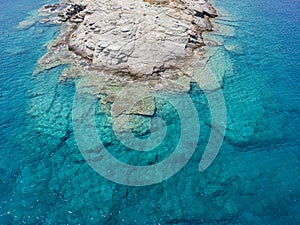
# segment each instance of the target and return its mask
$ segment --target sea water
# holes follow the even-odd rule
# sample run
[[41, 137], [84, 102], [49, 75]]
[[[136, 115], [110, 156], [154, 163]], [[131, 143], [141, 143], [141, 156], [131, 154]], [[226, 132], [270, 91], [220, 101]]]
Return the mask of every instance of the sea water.
[[[197, 84], [193, 83], [190, 95], [197, 109], [201, 127], [198, 146], [192, 158], [180, 172], [159, 184], [139, 187], [124, 186], [107, 180], [94, 171], [85, 161], [79, 150], [73, 133], [72, 112], [76, 81], [57, 82], [63, 66], [32, 76], [38, 60], [46, 51], [47, 43], [55, 38], [59, 31], [59, 27], [42, 25], [33, 21], [24, 29], [18, 29], [18, 24], [26, 17], [33, 18], [40, 7], [50, 1], [31, 0], [13, 1], [1, 0], [0, 29], [0, 46], [1, 50], [0, 63], [0, 109], [0, 141], [1, 145], [0, 168], [1, 177], [0, 188], [0, 224], [7, 224], [272, 224], [298, 224], [300, 212], [300, 166], [299, 141], [300, 124], [299, 92], [300, 84], [299, 76], [300, 38], [300, 3], [295, 0], [274, 0], [267, 2], [261, 0], [221, 1], [213, 2], [223, 16], [214, 20], [219, 31], [211, 35], [222, 43], [220, 55], [212, 61], [212, 70], [216, 73], [226, 73], [222, 84], [227, 113], [227, 119], [225, 139], [218, 155], [210, 167], [201, 173], [197, 167], [209, 138], [210, 126], [210, 115], [209, 106], [204, 94]], [[100, 137], [110, 153], [124, 162], [144, 165], [153, 164], [168, 157], [178, 142], [179, 127], [178, 116], [166, 102], [156, 113], [165, 118], [168, 129], [166, 140], [152, 153], [141, 152], [136, 160], [137, 153], [124, 148], [117, 139], [101, 113], [96, 116]]]

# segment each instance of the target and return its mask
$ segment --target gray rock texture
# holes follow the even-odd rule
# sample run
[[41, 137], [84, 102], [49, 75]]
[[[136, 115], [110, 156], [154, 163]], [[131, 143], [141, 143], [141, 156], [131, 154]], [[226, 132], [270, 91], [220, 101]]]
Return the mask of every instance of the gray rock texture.
[[[203, 39], [203, 32], [208, 32], [213, 30], [210, 19], [217, 16], [216, 10], [205, 0], [129, 0], [125, 1], [115, 0], [99, 0], [95, 1], [81, 0], [63, 0], [59, 3], [44, 6], [39, 13], [45, 18], [40, 21], [46, 23], [61, 24], [61, 32], [57, 39], [48, 45], [48, 51], [39, 61], [39, 67], [35, 73], [45, 69], [49, 69], [62, 64], [67, 64], [71, 67], [63, 72], [59, 80], [62, 81], [71, 78], [81, 77], [90, 78], [89, 85], [94, 86], [93, 93], [98, 96], [102, 105], [101, 110], [110, 115], [111, 106], [123, 87], [131, 84], [144, 86], [151, 91], [181, 91], [186, 92], [190, 90], [190, 83], [195, 76], [198, 82], [203, 82], [202, 86], [212, 90], [216, 88], [215, 84], [206, 73], [205, 65], [209, 58], [206, 43], [212, 43]], [[148, 98], [139, 100], [129, 112], [124, 105], [119, 106], [120, 112], [112, 116], [120, 118], [130, 114], [142, 116], [154, 116], [156, 105], [154, 98]], [[203, 73], [198, 73], [197, 78], [194, 74], [196, 64], [203, 67]], [[96, 83], [99, 77], [102, 83]]]
[[187, 89], [186, 77], [193, 77], [193, 66], [204, 54], [205, 44], [202, 36], [203, 32], [213, 30], [209, 18], [216, 17], [218, 12], [205, 0], [132, 0], [125, 1], [107, 0], [88, 1], [84, 0], [64, 0], [59, 4], [47, 5], [41, 10], [41, 14], [54, 14], [58, 17], [50, 20], [63, 23], [61, 34], [56, 41], [49, 46], [49, 51], [39, 62], [41, 68], [50, 68], [61, 63], [68, 63], [77, 68], [71, 72], [79, 74], [86, 70], [107, 72], [107, 81], [120, 82], [141, 81], [148, 84], [150, 88], [158, 90], [163, 89]]

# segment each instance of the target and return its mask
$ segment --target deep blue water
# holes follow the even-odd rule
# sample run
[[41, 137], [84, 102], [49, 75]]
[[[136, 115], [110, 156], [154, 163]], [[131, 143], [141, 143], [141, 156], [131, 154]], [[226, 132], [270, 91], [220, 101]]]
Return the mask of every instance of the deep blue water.
[[[201, 132], [199, 144], [192, 159], [179, 173], [159, 184], [142, 187], [133, 187], [116, 184], [103, 178], [87, 165], [76, 145], [72, 125], [72, 107], [75, 90], [74, 82], [58, 83], [58, 77], [63, 68], [59, 67], [42, 73], [37, 76], [31, 76], [37, 61], [46, 51], [46, 43], [56, 37], [59, 28], [54, 26], [44, 26], [38, 23], [25, 30], [16, 29], [17, 25], [29, 14], [39, 9], [45, 2], [34, 0], [13, 1], [1, 0], [2, 12], [0, 16], [0, 84], [0, 145], [1, 149], [0, 164], [1, 181], [0, 186], [0, 224], [300, 224], [300, 166], [299, 162], [300, 130], [300, 80], [299, 76], [300, 62], [300, 2], [295, 0], [274, 0], [267, 2], [259, 0], [230, 1], [226, 0], [214, 2], [224, 16], [214, 21], [225, 29], [234, 31], [224, 37], [224, 53], [234, 67], [231, 72], [226, 73], [223, 88], [227, 111], [227, 129], [224, 143], [216, 159], [210, 167], [203, 172], [199, 172], [198, 164], [205, 147], [209, 133], [208, 123], [210, 119], [206, 98], [195, 84], [190, 94], [198, 110], [201, 121]], [[122, 148], [111, 133], [104, 131], [109, 149], [124, 160], [132, 154], [120, 154]], [[161, 148], [162, 158], [168, 155], [169, 147], [176, 145], [177, 138], [173, 138], [171, 142], [165, 142]], [[178, 136], [177, 126], [171, 123], [177, 115], [168, 115], [170, 135]], [[156, 162], [151, 154], [145, 163]], [[215, 68], [227, 66], [218, 61]], [[162, 109], [158, 113], [165, 114]], [[102, 120], [99, 115], [99, 125]]]

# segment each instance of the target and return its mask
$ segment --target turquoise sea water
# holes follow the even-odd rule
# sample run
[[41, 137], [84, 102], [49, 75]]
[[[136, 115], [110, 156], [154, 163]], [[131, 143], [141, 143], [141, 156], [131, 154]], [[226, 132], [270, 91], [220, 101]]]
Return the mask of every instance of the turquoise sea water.
[[[0, 145], [1, 149], [0, 162], [0, 224], [300, 224], [300, 165], [299, 140], [300, 124], [300, 81], [299, 77], [300, 61], [300, 2], [295, 0], [274, 0], [267, 2], [259, 0], [230, 1], [226, 0], [214, 2], [224, 16], [214, 21], [229, 32], [223, 39], [225, 56], [230, 58], [234, 69], [225, 76], [223, 91], [227, 110], [227, 129], [224, 143], [216, 159], [210, 167], [203, 172], [199, 172], [198, 165], [209, 135], [209, 111], [205, 97], [195, 84], [190, 94], [198, 110], [201, 123], [201, 133], [199, 143], [194, 155], [187, 165], [178, 173], [162, 183], [143, 187], [133, 187], [116, 184], [103, 178], [87, 165], [76, 145], [72, 125], [72, 107], [75, 90], [74, 82], [58, 83], [58, 77], [64, 67], [58, 67], [35, 76], [31, 76], [37, 61], [46, 51], [46, 43], [57, 36], [58, 27], [36, 24], [25, 30], [16, 29], [19, 22], [40, 8], [45, 2], [34, 0], [13, 1], [1, 0], [2, 12], [0, 16], [0, 109]], [[146, 154], [145, 164], [154, 163], [170, 154], [170, 149], [175, 146], [178, 138], [178, 127], [175, 122], [177, 114], [165, 115], [171, 141], [164, 142], [158, 153], [163, 153], [157, 158]], [[114, 155], [128, 161], [133, 154], [122, 154], [122, 148], [113, 135], [105, 131], [105, 143]], [[103, 119], [100, 114], [97, 118], [100, 129]], [[224, 66], [221, 62], [216, 62], [216, 68]], [[157, 112], [164, 116], [164, 109]]]

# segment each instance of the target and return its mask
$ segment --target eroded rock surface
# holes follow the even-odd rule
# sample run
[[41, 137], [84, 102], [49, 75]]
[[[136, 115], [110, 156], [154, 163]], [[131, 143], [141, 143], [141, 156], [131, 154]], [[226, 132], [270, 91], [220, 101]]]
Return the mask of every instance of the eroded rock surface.
[[[99, 0], [95, 1], [81, 0], [63, 0], [59, 3], [45, 6], [39, 13], [48, 17], [41, 22], [61, 23], [61, 32], [58, 38], [49, 45], [47, 54], [39, 60], [40, 67], [36, 72], [54, 67], [61, 64], [67, 64], [71, 65], [70, 69], [62, 73], [61, 80], [72, 77], [85, 76], [92, 73], [98, 73], [105, 85], [99, 85], [98, 96], [102, 96], [101, 100], [102, 104], [112, 104], [121, 87], [132, 83], [136, 84], [141, 83], [151, 90], [155, 91], [159, 90], [188, 91], [193, 77], [194, 67], [201, 57], [208, 58], [202, 33], [206, 31], [212, 31], [212, 25], [209, 19], [217, 16], [216, 10], [205, 0], [129, 0], [125, 1], [113, 0]], [[141, 105], [136, 105], [131, 113], [146, 116], [153, 115], [155, 110], [155, 101], [149, 100], [140, 101]], [[112, 90], [111, 86], [118, 87]], [[130, 114], [126, 110], [125, 114]]]
[[[169, 80], [176, 80], [181, 77], [186, 76], [191, 77], [193, 72], [193, 64], [198, 60], [202, 53], [201, 47], [205, 45], [202, 36], [202, 32], [211, 30], [212, 28], [209, 18], [218, 15], [213, 7], [204, 0], [136, 0], [122, 1], [112, 0], [84, 1], [70, 0], [57, 4], [45, 6], [41, 11], [45, 13], [57, 12], [57, 21], [63, 22], [65, 32], [49, 48], [49, 52], [40, 61], [40, 65], [47, 68], [51, 65], [55, 65], [59, 62], [65, 62], [70, 63], [82, 70], [87, 69], [93, 70], [106, 71], [112, 76], [107, 79], [115, 81], [130, 80], [156, 80], [148, 85], [158, 89], [169, 85]], [[86, 62], [79, 65], [75, 58]], [[69, 53], [62, 53], [64, 51]]]

